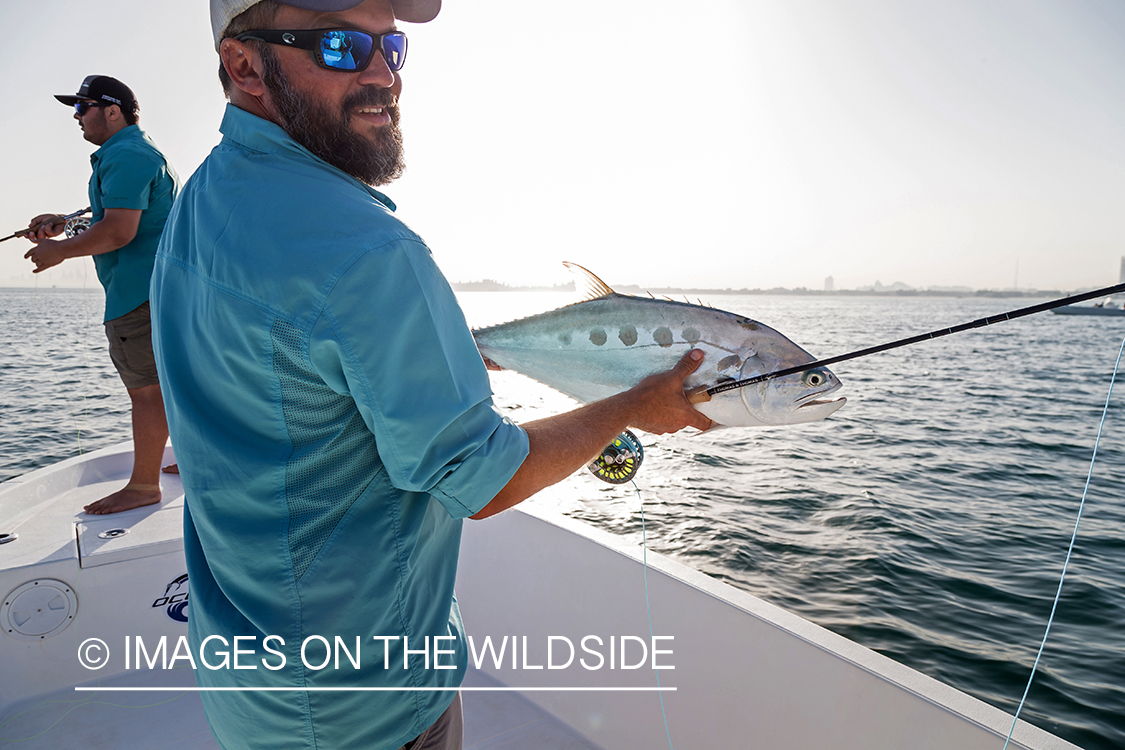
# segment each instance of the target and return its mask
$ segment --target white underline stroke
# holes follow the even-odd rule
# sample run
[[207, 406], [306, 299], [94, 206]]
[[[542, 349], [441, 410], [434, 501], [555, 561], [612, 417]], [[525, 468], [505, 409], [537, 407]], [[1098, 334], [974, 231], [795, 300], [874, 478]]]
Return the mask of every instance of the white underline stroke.
[[675, 692], [677, 687], [467, 687], [425, 688], [371, 687], [263, 687], [259, 688], [239, 687], [197, 687], [75, 687], [74, 690], [80, 692], [455, 692], [534, 692], [555, 691], [578, 692]]

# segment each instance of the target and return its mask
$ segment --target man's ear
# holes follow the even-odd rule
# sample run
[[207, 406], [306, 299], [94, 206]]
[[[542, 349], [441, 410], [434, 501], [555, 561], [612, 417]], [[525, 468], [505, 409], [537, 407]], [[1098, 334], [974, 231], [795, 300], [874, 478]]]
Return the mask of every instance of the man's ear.
[[251, 46], [232, 38], [226, 38], [221, 43], [219, 52], [222, 63], [234, 86], [252, 96], [261, 97], [267, 92], [260, 75], [262, 67], [261, 58]]
[[115, 123], [123, 119], [122, 109], [117, 104], [111, 104], [110, 106], [103, 108], [104, 117], [108, 123]]

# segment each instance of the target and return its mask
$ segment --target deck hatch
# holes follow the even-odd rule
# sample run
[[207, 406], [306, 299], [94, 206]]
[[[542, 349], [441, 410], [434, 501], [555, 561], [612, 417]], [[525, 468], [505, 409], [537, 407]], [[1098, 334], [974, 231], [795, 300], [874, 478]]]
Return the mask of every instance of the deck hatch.
[[50, 579], [40, 579], [25, 583], [14, 590], [0, 602], [0, 625], [7, 634], [22, 640], [45, 640], [63, 631], [72, 622], [77, 610], [77, 598], [72, 588], [61, 581]]

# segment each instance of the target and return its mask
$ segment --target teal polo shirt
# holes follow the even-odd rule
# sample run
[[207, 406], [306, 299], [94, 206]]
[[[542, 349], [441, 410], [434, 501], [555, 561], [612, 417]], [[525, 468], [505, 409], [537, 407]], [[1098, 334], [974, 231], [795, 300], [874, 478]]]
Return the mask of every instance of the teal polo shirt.
[[129, 243], [115, 251], [93, 256], [98, 277], [106, 292], [105, 321], [113, 320], [132, 311], [148, 300], [151, 274], [158, 243], [178, 188], [178, 177], [151, 139], [135, 124], [116, 132], [91, 156], [92, 174], [88, 185], [93, 224], [103, 219], [106, 209], [133, 209], [142, 211], [137, 233]]
[[[448, 707], [467, 667], [467, 647], [454, 591], [462, 519], [482, 509], [512, 477], [528, 453], [527, 433], [500, 415], [493, 404], [487, 373], [454, 295], [420, 237], [394, 216], [391, 200], [312, 155], [276, 125], [229, 105], [221, 127], [224, 138], [185, 185], [169, 217], [154, 267], [151, 302], [155, 351], [169, 424], [186, 494], [184, 544], [191, 589], [189, 640], [203, 655], [214, 666], [240, 637], [242, 669], [195, 666], [198, 684], [217, 687], [400, 688], [392, 692], [205, 692], [202, 696], [211, 728], [223, 748], [393, 750], [421, 733]], [[356, 656], [358, 667], [336, 649], [338, 639]], [[333, 646], [329, 665], [322, 667], [325, 641]]]

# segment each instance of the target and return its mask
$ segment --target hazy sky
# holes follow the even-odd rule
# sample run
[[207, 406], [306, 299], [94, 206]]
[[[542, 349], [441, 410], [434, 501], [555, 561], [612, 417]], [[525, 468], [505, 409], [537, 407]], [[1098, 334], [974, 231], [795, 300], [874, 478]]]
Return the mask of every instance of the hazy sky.
[[[1125, 4], [1118, 0], [708, 0], [689, 4], [655, 0], [574, 0], [552, 3], [517, 0], [449, 0], [436, 22], [404, 26], [411, 39], [402, 105], [409, 168], [406, 177], [385, 189], [453, 282], [492, 278], [509, 283], [559, 283], [569, 279], [560, 261], [578, 261], [612, 283], [706, 287], [822, 287], [827, 275], [841, 288], [893, 283], [1004, 288], [1018, 286], [1071, 289], [1115, 283], [1125, 244]], [[142, 123], [185, 181], [217, 141], [224, 101], [217, 83], [206, 1], [6, 0], [0, 6], [0, 71], [5, 103], [0, 119], [0, 227], [6, 235], [43, 211], [69, 212], [85, 206], [91, 147], [54, 93], [73, 93], [88, 73], [114, 75], [134, 88], [142, 107]], [[33, 283], [24, 240], [0, 244], [0, 286]], [[87, 270], [77, 261], [40, 275], [39, 284], [82, 284]]]

